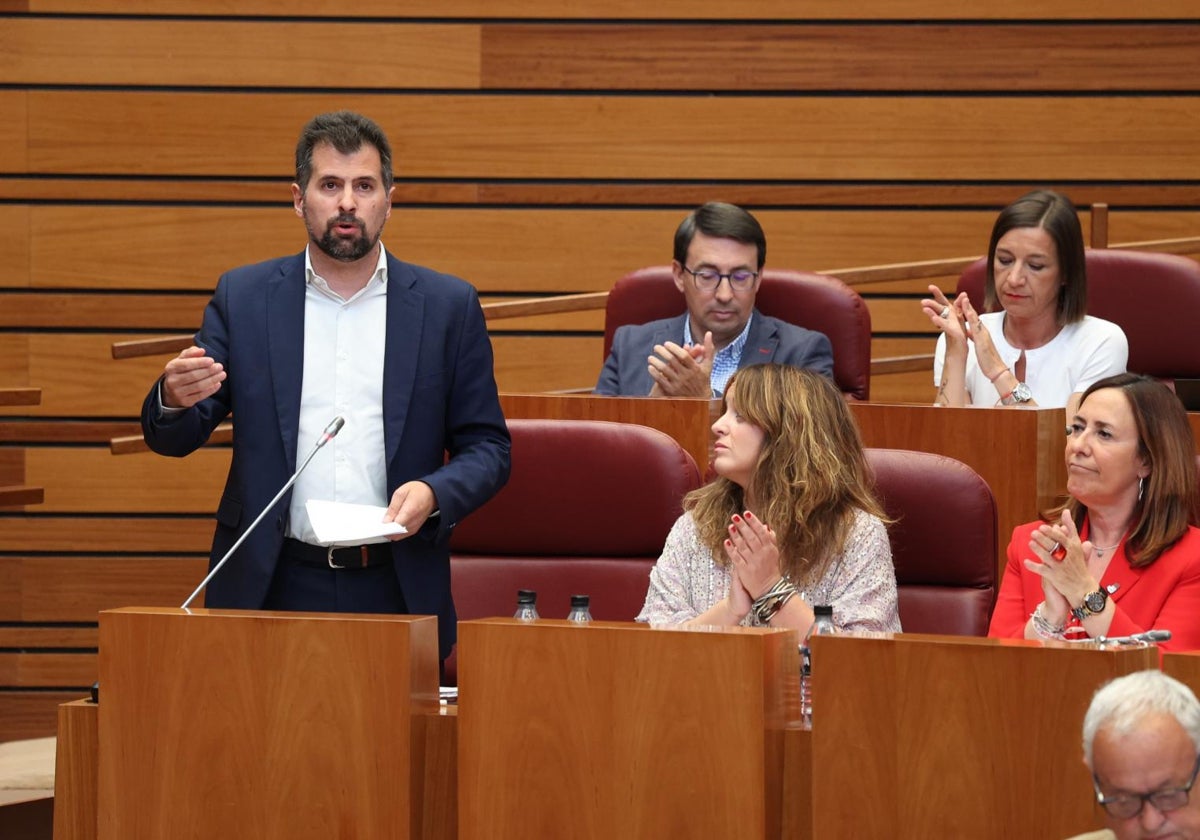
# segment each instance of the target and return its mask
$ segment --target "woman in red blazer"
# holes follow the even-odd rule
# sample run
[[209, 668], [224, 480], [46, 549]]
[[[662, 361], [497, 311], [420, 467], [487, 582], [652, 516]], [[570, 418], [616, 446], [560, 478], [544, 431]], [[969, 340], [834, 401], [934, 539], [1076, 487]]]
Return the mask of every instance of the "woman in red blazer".
[[1177, 397], [1161, 383], [1146, 377], [1126, 373], [1102, 379], [1087, 389], [1068, 428], [1066, 450], [1068, 502], [1041, 520], [1014, 529], [998, 601], [989, 628], [989, 636], [1037, 639], [1115, 637], [1153, 629], [1170, 630], [1173, 638], [1162, 646], [1170, 650], [1200, 650], [1200, 530], [1193, 526], [1197, 497], [1196, 451], [1186, 414]]

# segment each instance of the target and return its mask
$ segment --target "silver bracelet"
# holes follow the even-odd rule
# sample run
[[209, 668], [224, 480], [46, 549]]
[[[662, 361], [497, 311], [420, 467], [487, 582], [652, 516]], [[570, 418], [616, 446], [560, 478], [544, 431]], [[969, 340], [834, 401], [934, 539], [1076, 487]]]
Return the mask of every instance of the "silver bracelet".
[[1046, 602], [1042, 601], [1032, 614], [1031, 619], [1034, 632], [1039, 638], [1054, 640], [1062, 640], [1065, 624], [1053, 625], [1044, 617], [1043, 611]]
[[790, 598], [797, 594], [798, 590], [787, 575], [784, 575], [766, 592], [754, 600], [751, 609], [755, 624], [767, 625]]

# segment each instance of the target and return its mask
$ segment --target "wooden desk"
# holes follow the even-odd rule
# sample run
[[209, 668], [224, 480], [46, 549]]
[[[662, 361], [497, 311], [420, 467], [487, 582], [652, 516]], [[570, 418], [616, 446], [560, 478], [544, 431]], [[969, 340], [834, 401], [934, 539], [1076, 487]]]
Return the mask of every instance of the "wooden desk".
[[915, 635], [872, 638], [821, 636], [813, 642], [814, 701], [810, 768], [790, 768], [788, 784], [811, 784], [813, 838], [876, 837], [916, 840], [934, 837], [969, 837], [977, 840], [1058, 839], [1101, 826], [1080, 745], [1082, 719], [1095, 690], [1112, 678], [1158, 665], [1156, 648], [1101, 649], [1093, 645]]
[[[1155, 648], [1098, 649], [1094, 646], [933, 636], [820, 637], [814, 644], [815, 722], [811, 732], [792, 723], [796, 699], [794, 635], [768, 629], [719, 633], [666, 631], [602, 622], [583, 628], [550, 621], [539, 629], [503, 619], [463, 624], [462, 706], [414, 716], [410, 742], [416, 773], [407, 792], [420, 807], [412, 834], [429, 840], [558, 834], [535, 829], [576, 824], [583, 837], [684, 836], [661, 828], [703, 818], [695, 835], [797, 840], [873, 837], [1061, 838], [1099, 825], [1078, 741], [1083, 714], [1094, 690], [1113, 677], [1157, 665]], [[54, 840], [95, 840], [99, 730], [99, 707], [82, 702], [61, 706]], [[1200, 679], [1200, 656], [1166, 654], [1165, 670]], [[388, 747], [380, 738], [365, 738], [363, 760]], [[715, 757], [727, 751], [742, 768], [735, 777]], [[606, 806], [612, 788], [623, 793], [621, 809]], [[501, 832], [499, 821], [511, 818], [524, 833]], [[376, 836], [364, 817], [358, 837]], [[624, 829], [615, 833], [599, 830], [618, 822]]]

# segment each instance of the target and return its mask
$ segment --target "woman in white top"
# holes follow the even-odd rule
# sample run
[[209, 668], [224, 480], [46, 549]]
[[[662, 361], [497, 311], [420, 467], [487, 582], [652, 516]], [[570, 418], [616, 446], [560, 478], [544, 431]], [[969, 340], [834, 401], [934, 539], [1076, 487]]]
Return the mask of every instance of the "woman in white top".
[[985, 292], [986, 315], [978, 315], [963, 292], [951, 303], [936, 286], [928, 287], [933, 297], [922, 301], [923, 311], [941, 331], [933, 363], [938, 405], [1035, 405], [1067, 408], [1068, 417], [1073, 415], [1083, 392], [1095, 381], [1125, 370], [1129, 347], [1123, 331], [1114, 323], [1086, 315], [1086, 271], [1082, 232], [1074, 205], [1063, 195], [1043, 190], [1029, 193], [1001, 211], [994, 225], [989, 246]]

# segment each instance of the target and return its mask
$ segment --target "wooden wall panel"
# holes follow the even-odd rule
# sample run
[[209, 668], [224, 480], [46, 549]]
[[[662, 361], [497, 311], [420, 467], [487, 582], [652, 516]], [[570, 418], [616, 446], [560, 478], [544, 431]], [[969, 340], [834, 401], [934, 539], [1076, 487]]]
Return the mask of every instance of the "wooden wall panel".
[[20, 90], [0, 90], [0, 112], [5, 116], [0, 122], [0, 160], [4, 161], [2, 168], [5, 171], [24, 171], [28, 168], [27, 148], [28, 150], [27, 93]]
[[121, 553], [207, 553], [211, 547], [214, 525], [212, 516], [159, 517], [107, 516], [98, 517], [49, 515], [42, 513], [0, 514], [0, 542], [6, 552], [20, 554], [31, 552], [93, 554], [98, 552]]
[[144, 336], [120, 333], [109, 334], [37, 332], [27, 335], [30, 380], [43, 388], [41, 405], [22, 409], [19, 413], [28, 416], [127, 417], [138, 418], [142, 402], [170, 357], [149, 357], [118, 361], [111, 359], [111, 344], [115, 341], [128, 340]]
[[504, 336], [493, 337], [493, 345], [496, 358], [497, 383], [501, 391], [528, 392], [594, 387], [604, 360], [602, 354], [603, 345], [602, 336], [590, 337], [555, 337]]
[[[140, 337], [129, 334], [108, 334], [34, 333], [23, 336], [0, 336], [0, 349], [12, 338], [23, 339], [29, 346], [25, 354], [0, 354], [0, 377], [10, 363], [27, 361], [34, 368], [28, 378], [41, 384], [43, 394], [40, 406], [0, 407], [0, 414], [40, 417], [138, 417], [142, 402], [170, 356], [154, 356], [115, 361], [109, 356], [112, 342]], [[601, 365], [602, 335], [570, 336], [507, 335], [500, 333], [493, 337], [498, 386], [505, 391], [531, 391], [594, 386]]]
[[482, 85], [486, 88], [527, 88], [623, 90], [775, 90], [792, 92], [821, 90], [932, 91], [957, 90], [1011, 92], [1016, 81], [1022, 89], [1043, 91], [1196, 90], [1195, 56], [1200, 53], [1200, 28], [1194, 24], [1120, 25], [1000, 25], [956, 22], [918, 25], [904, 24], [779, 25], [573, 24], [487, 25], [483, 31]]
[[[5, 276], [0, 284], [9, 287], [27, 287], [30, 283], [32, 230], [30, 224], [31, 208], [27, 205], [0, 205], [0, 249], [5, 255], [7, 264], [11, 270], [4, 272]], [[0, 91], [0, 113], [3, 113], [5, 92]], [[7, 154], [0, 148], [0, 159], [5, 161], [9, 160]], [[4, 130], [6, 120], [0, 120], [0, 135]], [[4, 144], [0, 137], [0, 147]]]
[[[386, 247], [399, 258], [469, 279], [481, 292], [566, 293], [606, 290], [631, 269], [671, 262], [674, 231], [690, 208], [543, 208], [395, 208], [382, 236]], [[233, 267], [299, 251], [305, 243], [304, 228], [290, 207], [236, 207], [84, 206], [55, 204], [28, 207], [32, 274], [27, 281], [35, 288], [178, 290], [212, 292], [221, 273]], [[755, 210], [767, 236], [769, 266], [817, 271], [984, 253], [995, 214], [994, 210], [858, 209]], [[139, 248], [129, 248], [127, 237], [130, 230], [139, 231]], [[1007, 190], [1011, 201], [1024, 190], [1018, 187]], [[198, 327], [204, 302], [199, 303], [194, 324]], [[711, 194], [721, 198], [719, 186]]]
[[0, 742], [56, 735], [57, 725], [57, 708], [59, 704], [80, 699], [85, 693], [81, 691], [36, 691], [0, 692]]
[[[112, 557], [92, 556], [0, 557], [0, 580], [6, 581], [6, 591], [0, 600], [0, 622], [96, 622], [99, 610], [128, 606], [179, 606], [203, 578], [207, 570], [207, 556], [190, 556]], [[70, 645], [43, 641], [38, 647], [80, 647], [78, 640]], [[93, 633], [90, 644], [96, 645]]]
[[[36, 90], [29, 93], [29, 168], [49, 173], [214, 175], [262, 176], [285, 173], [298, 127], [314, 114], [332, 108], [351, 108], [371, 115], [390, 131], [400, 171], [409, 177], [570, 178], [690, 178], [700, 173], [713, 179], [1089, 179], [1194, 179], [1200, 176], [1200, 157], [1194, 154], [1200, 116], [1189, 97], [994, 97], [983, 107], [975, 97], [736, 97], [720, 102], [723, 124], [755, 126], [752, 132], [715, 131], [701, 143], [687, 141], [681, 126], [710, 124], [714, 108], [708, 97], [603, 96], [321, 95], [258, 93], [133, 93]], [[1062, 131], [1013, 132], [997, 129], [1017, 125], [1061, 125]]]
[[77, 688], [91, 685], [98, 678], [97, 654], [67, 653], [0, 653], [0, 687]]
[[[864, 0], [849, 6], [840, 0], [811, 0], [799, 6], [790, 0], [756, 0], [752, 3], [730, 4], [721, 0], [660, 0], [652, 5], [633, 0], [576, 0], [568, 4], [555, 0], [411, 0], [398, 10], [390, 0], [361, 0], [349, 8], [335, 0], [305, 0], [287, 5], [289, 14], [343, 19], [348, 14], [363, 17], [463, 18], [674, 19], [868, 20], [901, 17], [913, 19], [954, 19], [964, 15], [963, 3], [952, 0], [907, 0], [901, 5], [894, 0]], [[15, 7], [35, 12], [55, 12], [178, 15], [278, 15], [280, 7], [274, 0], [24, 0]], [[1097, 0], [1082, 7], [1072, 0], [1014, 0], [1003, 4], [971, 4], [970, 17], [988, 20], [1095, 19], [1125, 19], [1131, 15], [1126, 0]], [[1188, 0], [1148, 0], [1135, 8], [1139, 19], [1186, 18], [1196, 11]]]
[[216, 509], [228, 471], [231, 449], [206, 446], [183, 459], [163, 457], [150, 453], [113, 456], [107, 449], [39, 447], [25, 450], [25, 466], [28, 483], [46, 487], [45, 502], [37, 508], [37, 513], [103, 513], [120, 515], [134, 513], [184, 513], [211, 516]]
[[[135, 18], [89, 19], [18, 18], [5, 22], [0, 41], [0, 76], [12, 82], [34, 85], [50, 84], [145, 85], [240, 87], [327, 87], [331, 85], [350, 88], [476, 88], [479, 83], [480, 38], [478, 25], [357, 23], [331, 21], [225, 20], [172, 20]], [[350, 55], [373, 44], [370, 61], [341, 61], [335, 66], [311, 58], [335, 51]]]

